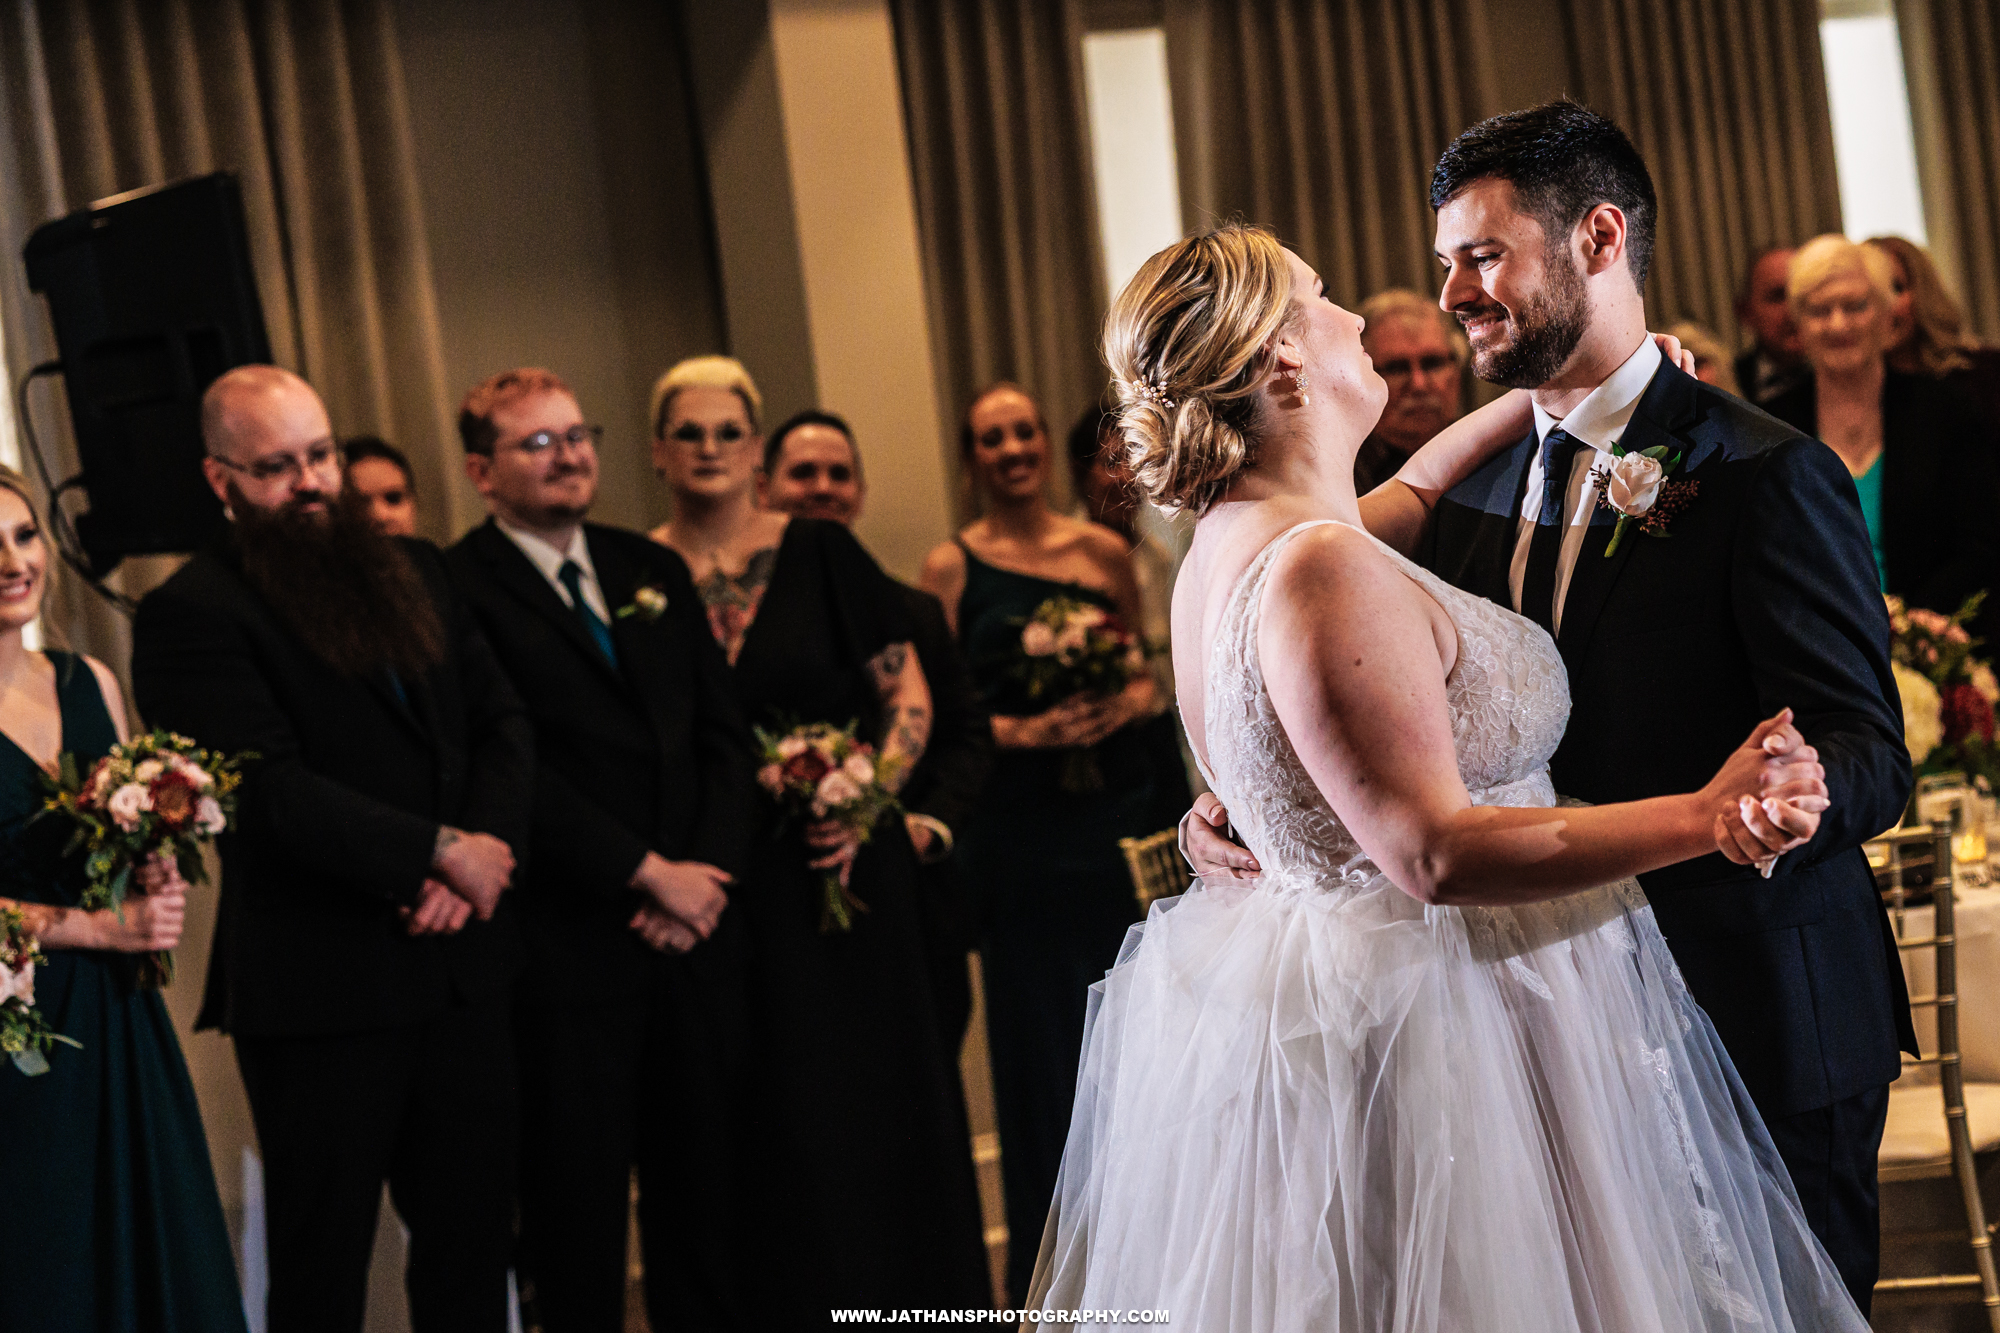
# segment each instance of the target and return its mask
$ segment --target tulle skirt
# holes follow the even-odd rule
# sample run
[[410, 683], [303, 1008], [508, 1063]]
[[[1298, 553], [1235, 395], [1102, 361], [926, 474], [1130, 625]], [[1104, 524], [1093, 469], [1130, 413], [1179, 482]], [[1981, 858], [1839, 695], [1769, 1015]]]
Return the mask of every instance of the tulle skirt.
[[1171, 1326], [1209, 1333], [1372, 1333], [1867, 1329], [1821, 1246], [1809, 1231], [1781, 1161], [1705, 1015], [1689, 996], [1639, 886], [1630, 882], [1523, 909], [1425, 908], [1359, 859], [1341, 870], [1202, 885], [1155, 906], [1091, 996], [1072, 1126], [1037, 1265], [1031, 1307], [1040, 1311], [1165, 1311]]

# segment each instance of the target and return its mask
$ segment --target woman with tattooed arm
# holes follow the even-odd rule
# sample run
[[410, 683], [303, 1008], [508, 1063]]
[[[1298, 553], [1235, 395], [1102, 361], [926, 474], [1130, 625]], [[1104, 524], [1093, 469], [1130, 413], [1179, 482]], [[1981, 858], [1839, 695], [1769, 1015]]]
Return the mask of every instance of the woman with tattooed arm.
[[[865, 844], [830, 821], [764, 837], [734, 898], [751, 931], [754, 1142], [752, 1243], [744, 1257], [761, 1327], [815, 1327], [833, 1307], [964, 1307], [988, 1303], [982, 1235], [970, 1155], [949, 1100], [957, 1094], [938, 1041], [917, 904], [918, 863], [901, 819], [884, 818]], [[769, 732], [816, 721], [857, 730], [896, 764], [898, 784], [922, 754], [931, 726], [931, 699], [911, 643], [902, 593], [842, 525], [765, 511], [756, 505], [761, 397], [744, 367], [727, 357], [701, 357], [675, 365], [654, 387], [654, 463], [671, 492], [674, 517], [651, 534], [685, 558], [733, 672], [746, 717]], [[836, 870], [859, 905], [849, 930], [823, 930], [821, 876]]]

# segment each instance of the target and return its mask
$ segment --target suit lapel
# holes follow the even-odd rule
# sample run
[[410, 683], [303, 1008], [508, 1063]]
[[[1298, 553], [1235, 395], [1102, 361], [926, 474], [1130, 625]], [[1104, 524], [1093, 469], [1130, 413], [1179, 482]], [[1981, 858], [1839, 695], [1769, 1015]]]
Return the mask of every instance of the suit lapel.
[[[490, 520], [480, 529], [481, 549], [497, 582], [553, 624], [595, 667], [621, 686], [625, 683], [586, 630], [575, 612], [562, 598], [523, 551]], [[611, 600], [611, 592], [606, 591], [607, 602]]]
[[[1607, 601], [1637, 547], [1650, 539], [1631, 525], [1617, 551], [1608, 557], [1604, 554], [1616, 529], [1617, 514], [1601, 507], [1594, 512], [1564, 599], [1558, 646], [1572, 679], [1578, 673]], [[1619, 443], [1628, 454], [1661, 445], [1684, 456], [1674, 475], [1678, 479], [1693, 461], [1694, 445], [1678, 433], [1693, 422], [1696, 410], [1694, 381], [1672, 365], [1663, 364], [1641, 399]]]

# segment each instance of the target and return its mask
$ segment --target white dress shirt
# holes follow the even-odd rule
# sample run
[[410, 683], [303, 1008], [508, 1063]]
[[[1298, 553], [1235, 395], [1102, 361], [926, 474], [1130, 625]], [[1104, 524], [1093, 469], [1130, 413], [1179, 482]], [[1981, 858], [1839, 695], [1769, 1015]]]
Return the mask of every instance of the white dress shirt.
[[612, 623], [611, 613], [595, 574], [585, 534], [581, 526], [574, 530], [567, 549], [560, 549], [541, 537], [511, 524], [496, 515], [494, 520], [497, 527], [516, 544], [542, 574], [566, 605], [574, 606], [569, 592], [560, 579], [559, 572], [566, 561], [573, 561], [581, 570], [580, 588], [586, 605], [608, 626]]
[[1552, 418], [1537, 402], [1533, 407], [1537, 449], [1529, 467], [1509, 577], [1512, 608], [1524, 614], [1522, 598], [1531, 542], [1539, 519], [1543, 495], [1542, 445], [1556, 426], [1590, 447], [1577, 450], [1565, 494], [1564, 509], [1571, 516], [1558, 555], [1551, 623], [1559, 637], [1566, 594], [1600, 493], [1594, 470], [1611, 462], [1611, 446], [1622, 436], [1663, 358], [1656, 342], [1647, 335], [1636, 351], [1563, 419]]

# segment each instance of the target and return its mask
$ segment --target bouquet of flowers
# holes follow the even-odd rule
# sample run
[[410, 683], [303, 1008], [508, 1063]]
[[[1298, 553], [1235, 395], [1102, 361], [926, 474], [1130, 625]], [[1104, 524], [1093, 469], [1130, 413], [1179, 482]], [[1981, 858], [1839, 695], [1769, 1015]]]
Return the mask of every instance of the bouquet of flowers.
[[[233, 826], [241, 765], [250, 755], [230, 757], [199, 748], [192, 740], [170, 732], [154, 731], [115, 746], [82, 777], [72, 754], [63, 754], [58, 775], [46, 780], [49, 790], [43, 813], [65, 817], [75, 828], [67, 851], [86, 851], [86, 885], [80, 905], [86, 910], [119, 909], [130, 889], [136, 868], [156, 855], [171, 855], [188, 884], [205, 883], [202, 847]], [[149, 956], [141, 974], [142, 984], [158, 987], [173, 980], [172, 955], [164, 952]]]
[[81, 1043], [51, 1031], [45, 1016], [35, 1006], [34, 983], [36, 965], [44, 961], [33, 936], [27, 932], [23, 913], [17, 907], [0, 908], [0, 1054], [5, 1054], [24, 1075], [35, 1076], [48, 1071], [47, 1049], [56, 1041], [80, 1048]]
[[[1126, 628], [1116, 615], [1093, 603], [1058, 595], [1043, 601], [1022, 626], [1019, 654], [1012, 665], [1012, 674], [1023, 683], [1029, 700], [1055, 705], [1078, 695], [1115, 696], [1146, 670], [1147, 650], [1140, 638]], [[1067, 752], [1061, 783], [1063, 790], [1076, 793], [1102, 791], [1105, 781], [1092, 747], [1078, 747]]]
[[1892, 628], [1891, 655], [1905, 716], [1906, 740], [1917, 775], [1955, 771], [1991, 787], [2000, 785], [2000, 746], [1996, 746], [1995, 704], [2000, 701], [2000, 684], [1988, 662], [1974, 655], [1981, 643], [1964, 626], [1977, 613], [1986, 593], [1975, 593], [1951, 616], [1921, 608], [1906, 608], [1899, 597], [1886, 597]]
[[[901, 810], [891, 786], [903, 762], [895, 756], [879, 756], [874, 747], [856, 738], [854, 723], [843, 729], [822, 722], [795, 726], [781, 734], [755, 729], [762, 761], [757, 782], [779, 803], [787, 816], [806, 821], [833, 820], [866, 844], [874, 827], [884, 815]], [[870, 909], [848, 889], [843, 871], [826, 871], [823, 877], [822, 931], [850, 931], [853, 913]]]

